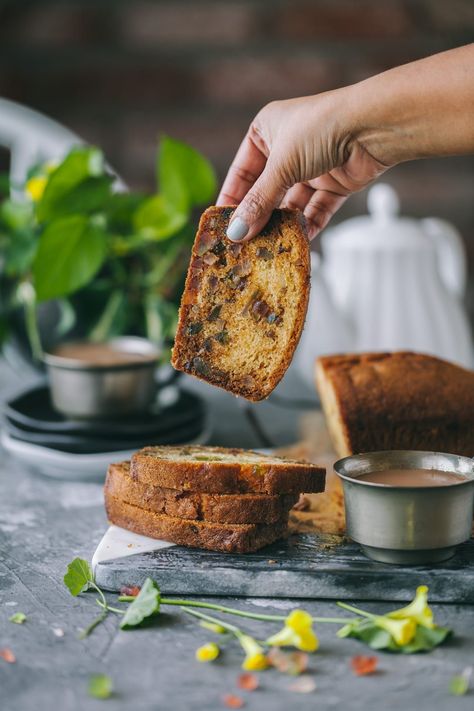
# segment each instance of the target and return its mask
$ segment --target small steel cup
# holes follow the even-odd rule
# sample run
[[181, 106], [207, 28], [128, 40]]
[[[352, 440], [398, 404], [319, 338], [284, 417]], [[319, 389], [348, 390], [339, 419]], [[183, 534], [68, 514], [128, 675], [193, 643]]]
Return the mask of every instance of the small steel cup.
[[55, 408], [68, 417], [78, 419], [89, 419], [130, 415], [146, 411], [156, 396], [155, 372], [160, 354], [159, 349], [151, 342], [143, 338], [127, 336], [109, 340], [107, 343], [121, 352], [142, 356], [141, 360], [132, 360], [111, 365], [92, 364], [51, 352], [43, 356], [48, 369], [52, 401]]
[[[361, 546], [366, 555], [380, 562], [396, 564], [417, 564], [436, 563], [447, 559], [454, 555], [457, 545], [470, 538], [473, 521], [474, 501], [474, 461], [466, 457], [449, 454], [431, 452], [394, 450], [361, 454], [347, 457], [336, 462], [334, 468], [343, 485], [348, 535]], [[392, 486], [357, 479], [361, 475], [390, 469], [434, 469], [456, 473], [465, 478], [464, 482], [439, 486], [415, 487]]]

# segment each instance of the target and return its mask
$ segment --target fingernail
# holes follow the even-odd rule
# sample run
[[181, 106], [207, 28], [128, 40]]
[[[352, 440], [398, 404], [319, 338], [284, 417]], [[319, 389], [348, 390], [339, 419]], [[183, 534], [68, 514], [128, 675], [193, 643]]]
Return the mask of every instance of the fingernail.
[[232, 241], [240, 241], [245, 237], [249, 229], [248, 225], [240, 218], [236, 217], [229, 226], [226, 233], [228, 238]]

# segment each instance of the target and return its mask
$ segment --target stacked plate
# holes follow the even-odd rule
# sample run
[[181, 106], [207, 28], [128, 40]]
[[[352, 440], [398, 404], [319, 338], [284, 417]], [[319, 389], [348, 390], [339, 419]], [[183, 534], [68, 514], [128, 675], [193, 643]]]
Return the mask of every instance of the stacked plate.
[[146, 445], [156, 445], [205, 442], [207, 438], [205, 406], [201, 398], [190, 392], [173, 386], [163, 388], [149, 412], [128, 418], [80, 421], [68, 419], [53, 409], [50, 398], [48, 385], [41, 384], [19, 394], [5, 403], [2, 439], [2, 444], [6, 450], [24, 462], [48, 475], [63, 478], [104, 478], [108, 462], [129, 457], [130, 453]]

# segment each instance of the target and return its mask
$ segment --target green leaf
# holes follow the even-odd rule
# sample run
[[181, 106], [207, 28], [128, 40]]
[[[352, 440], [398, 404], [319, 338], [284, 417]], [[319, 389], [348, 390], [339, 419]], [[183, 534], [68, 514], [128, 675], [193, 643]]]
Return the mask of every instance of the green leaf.
[[21, 612], [15, 612], [9, 619], [10, 622], [17, 624], [23, 624], [26, 620], [27, 619], [25, 614]]
[[158, 241], [167, 239], [183, 228], [188, 219], [188, 214], [182, 211], [171, 203], [162, 195], [155, 195], [145, 200], [134, 214], [133, 223], [134, 229], [140, 233], [145, 239], [152, 241]]
[[167, 200], [181, 210], [189, 210], [194, 206], [204, 205], [212, 201], [216, 192], [217, 184], [215, 173], [211, 165], [200, 153], [183, 142], [164, 136], [161, 140], [158, 154], [157, 169], [157, 175], [161, 192]]
[[138, 193], [113, 193], [104, 206], [104, 212], [106, 213], [109, 227], [113, 232], [115, 230], [121, 233], [128, 234], [132, 228], [133, 217], [140, 205], [145, 199], [143, 195]]
[[419, 652], [428, 651], [441, 644], [453, 633], [451, 629], [437, 626], [432, 629], [420, 626], [418, 626], [416, 633], [413, 639], [409, 644], [405, 645], [401, 648], [402, 652], [407, 654]]
[[75, 291], [89, 282], [95, 275], [103, 264], [106, 254], [106, 236], [102, 229], [93, 224], [91, 220], [84, 216], [75, 215], [58, 219], [51, 223], [45, 230], [41, 237], [38, 251], [33, 264], [33, 272], [38, 301], [43, 301], [64, 296]]
[[87, 178], [81, 183], [64, 194], [57, 197], [52, 208], [48, 219], [50, 219], [72, 214], [88, 214], [103, 209], [111, 193], [111, 187], [113, 183], [113, 178], [109, 176]]
[[26, 227], [11, 233], [8, 238], [5, 253], [5, 271], [8, 276], [13, 276], [22, 275], [29, 270], [38, 250], [39, 242], [38, 238], [32, 229]]
[[91, 675], [89, 680], [88, 693], [91, 697], [98, 699], [109, 699], [113, 692], [113, 684], [112, 680], [108, 675], [102, 674]]
[[2, 172], [1, 174], [0, 172], [0, 194], [7, 195], [9, 194], [10, 190], [10, 181], [9, 174], [7, 173]]
[[160, 591], [158, 586], [151, 578], [147, 578], [141, 588], [140, 592], [133, 602], [129, 606], [124, 616], [121, 621], [120, 626], [123, 629], [127, 629], [132, 628], [142, 623], [145, 619], [158, 613], [160, 608]]
[[452, 695], [458, 696], [462, 696], [466, 694], [469, 690], [470, 684], [470, 679], [472, 675], [472, 667], [468, 667], [461, 674], [453, 676], [450, 681], [449, 690]]
[[56, 209], [61, 209], [61, 202], [66, 199], [67, 194], [70, 193], [82, 183], [90, 178], [96, 178], [104, 175], [104, 160], [102, 152], [98, 149], [93, 147], [80, 147], [72, 150], [55, 170], [51, 173], [42, 197], [37, 206], [37, 216], [39, 221], [48, 221], [57, 215]]
[[7, 199], [1, 204], [0, 211], [0, 222], [10, 231], [14, 231], [33, 225], [33, 212], [32, 205], [26, 202], [24, 203], [14, 202], [13, 200]]
[[94, 582], [94, 577], [90, 565], [85, 559], [75, 558], [68, 566], [67, 571], [63, 579], [66, 586], [74, 597], [89, 589]]
[[353, 637], [363, 642], [373, 649], [378, 650], [386, 650], [398, 653], [409, 654], [429, 651], [443, 642], [451, 633], [450, 629], [437, 626], [433, 629], [417, 626], [416, 632], [414, 637], [409, 643], [402, 646], [397, 645], [389, 633], [379, 627], [371, 620], [366, 619], [348, 623], [337, 632], [337, 637]]

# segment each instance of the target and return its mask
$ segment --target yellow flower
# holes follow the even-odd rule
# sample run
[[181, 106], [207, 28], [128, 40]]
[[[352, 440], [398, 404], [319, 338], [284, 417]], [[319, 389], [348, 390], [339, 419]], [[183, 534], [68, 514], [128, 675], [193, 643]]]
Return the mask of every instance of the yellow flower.
[[385, 616], [379, 616], [381, 617], [376, 617], [374, 621], [377, 626], [385, 630], [390, 634], [397, 645], [402, 646], [409, 643], [413, 638], [416, 632], [416, 622], [410, 618], [405, 618], [401, 620], [392, 620]]
[[433, 613], [431, 609], [428, 605], [428, 586], [422, 585], [417, 588], [415, 597], [411, 603], [403, 608], [398, 609], [392, 612], [388, 613], [388, 617], [395, 619], [400, 619], [409, 618], [413, 620], [418, 624], [429, 629], [433, 629], [435, 626], [433, 619]]
[[46, 176], [36, 176], [31, 178], [27, 181], [25, 189], [30, 198], [35, 202], [38, 202], [41, 198], [45, 189], [48, 180]]
[[254, 638], [248, 635], [240, 634], [238, 638], [246, 654], [244, 661], [242, 664], [242, 668], [247, 671], [260, 671], [265, 669], [270, 665], [263, 649]]
[[293, 646], [302, 651], [309, 652], [317, 651], [319, 644], [318, 638], [312, 628], [313, 621], [311, 615], [303, 610], [295, 609], [287, 617], [283, 629], [266, 640], [266, 644], [273, 646]]
[[215, 660], [220, 654], [220, 649], [217, 644], [212, 642], [201, 646], [196, 650], [195, 655], [197, 661], [202, 662], [207, 662]]

